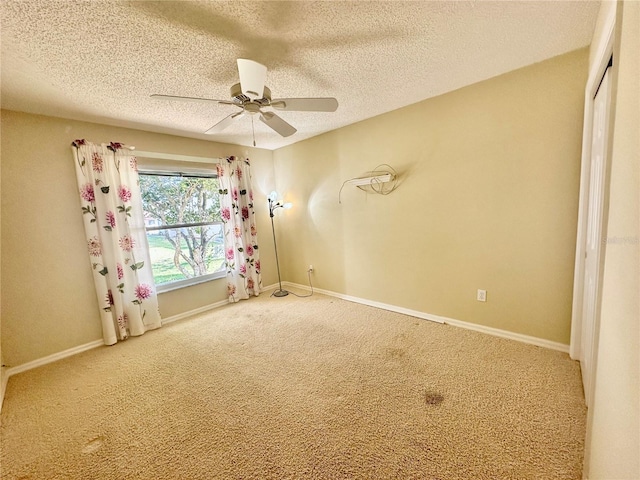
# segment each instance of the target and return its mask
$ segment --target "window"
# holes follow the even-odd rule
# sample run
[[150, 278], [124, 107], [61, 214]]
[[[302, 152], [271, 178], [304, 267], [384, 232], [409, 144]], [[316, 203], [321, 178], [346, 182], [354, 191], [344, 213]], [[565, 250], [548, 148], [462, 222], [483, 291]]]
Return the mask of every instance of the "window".
[[223, 226], [219, 211], [219, 189], [216, 174], [190, 173], [180, 173], [140, 171], [139, 177], [145, 218], [145, 223], [154, 279], [159, 292], [165, 291], [225, 276], [224, 264]]

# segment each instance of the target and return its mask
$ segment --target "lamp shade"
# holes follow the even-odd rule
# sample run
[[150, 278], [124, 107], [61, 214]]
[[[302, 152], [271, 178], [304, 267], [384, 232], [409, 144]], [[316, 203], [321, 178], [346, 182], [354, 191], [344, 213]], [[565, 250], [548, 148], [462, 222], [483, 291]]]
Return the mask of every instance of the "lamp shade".
[[269, 195], [268, 198], [271, 202], [275, 202], [277, 200], [278, 196], [277, 192], [276, 191], [272, 191]]
[[283, 208], [285, 209], [289, 209], [292, 208], [293, 204], [290, 202], [286, 202], [288, 203], [283, 204]]

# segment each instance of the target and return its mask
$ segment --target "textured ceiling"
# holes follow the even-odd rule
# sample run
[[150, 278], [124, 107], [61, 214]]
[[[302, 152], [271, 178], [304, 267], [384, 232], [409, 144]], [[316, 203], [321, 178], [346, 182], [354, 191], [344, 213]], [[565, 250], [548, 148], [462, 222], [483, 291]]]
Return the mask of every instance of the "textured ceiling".
[[472, 1], [371, 2], [359, 1], [229, 2], [2, 0], [2, 27], [1, 90], [2, 108], [187, 136], [240, 145], [253, 144], [251, 116], [244, 117], [219, 135], [205, 135], [201, 133], [237, 109], [230, 105], [153, 100], [150, 93], [229, 99], [229, 87], [238, 81], [236, 58], [249, 58], [268, 66], [266, 83], [274, 97], [337, 97], [340, 106], [335, 113], [277, 112], [299, 132], [285, 139], [258, 121], [254, 122], [257, 147], [274, 149], [477, 82], [590, 44], [600, 2], [590, 1]]

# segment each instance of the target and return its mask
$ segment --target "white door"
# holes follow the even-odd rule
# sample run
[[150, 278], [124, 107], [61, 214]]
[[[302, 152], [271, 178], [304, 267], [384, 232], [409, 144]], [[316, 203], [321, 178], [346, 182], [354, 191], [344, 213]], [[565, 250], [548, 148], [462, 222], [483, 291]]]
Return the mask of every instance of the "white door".
[[590, 406], [593, 387], [599, 326], [597, 312], [599, 307], [597, 303], [598, 295], [600, 256], [601, 249], [604, 194], [606, 166], [607, 142], [610, 96], [609, 68], [607, 68], [595, 97], [594, 102], [588, 207], [586, 237], [583, 301], [583, 308], [581, 349], [582, 353], [581, 366], [586, 403]]

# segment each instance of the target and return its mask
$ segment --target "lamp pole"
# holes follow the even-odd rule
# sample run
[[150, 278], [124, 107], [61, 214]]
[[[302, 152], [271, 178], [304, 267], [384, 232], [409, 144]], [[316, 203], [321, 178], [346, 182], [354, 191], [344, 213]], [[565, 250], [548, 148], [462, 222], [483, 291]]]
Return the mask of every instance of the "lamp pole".
[[275, 231], [274, 224], [274, 210], [278, 208], [291, 208], [289, 203], [286, 207], [279, 202], [275, 202], [275, 198], [272, 199], [273, 194], [268, 197], [269, 205], [269, 211], [271, 220], [273, 237], [277, 269], [279, 284], [279, 289], [273, 292], [272, 296], [278, 297], [282, 297], [286, 296], [290, 293], [282, 288], [280, 271], [279, 268], [279, 262], [277, 248]]

